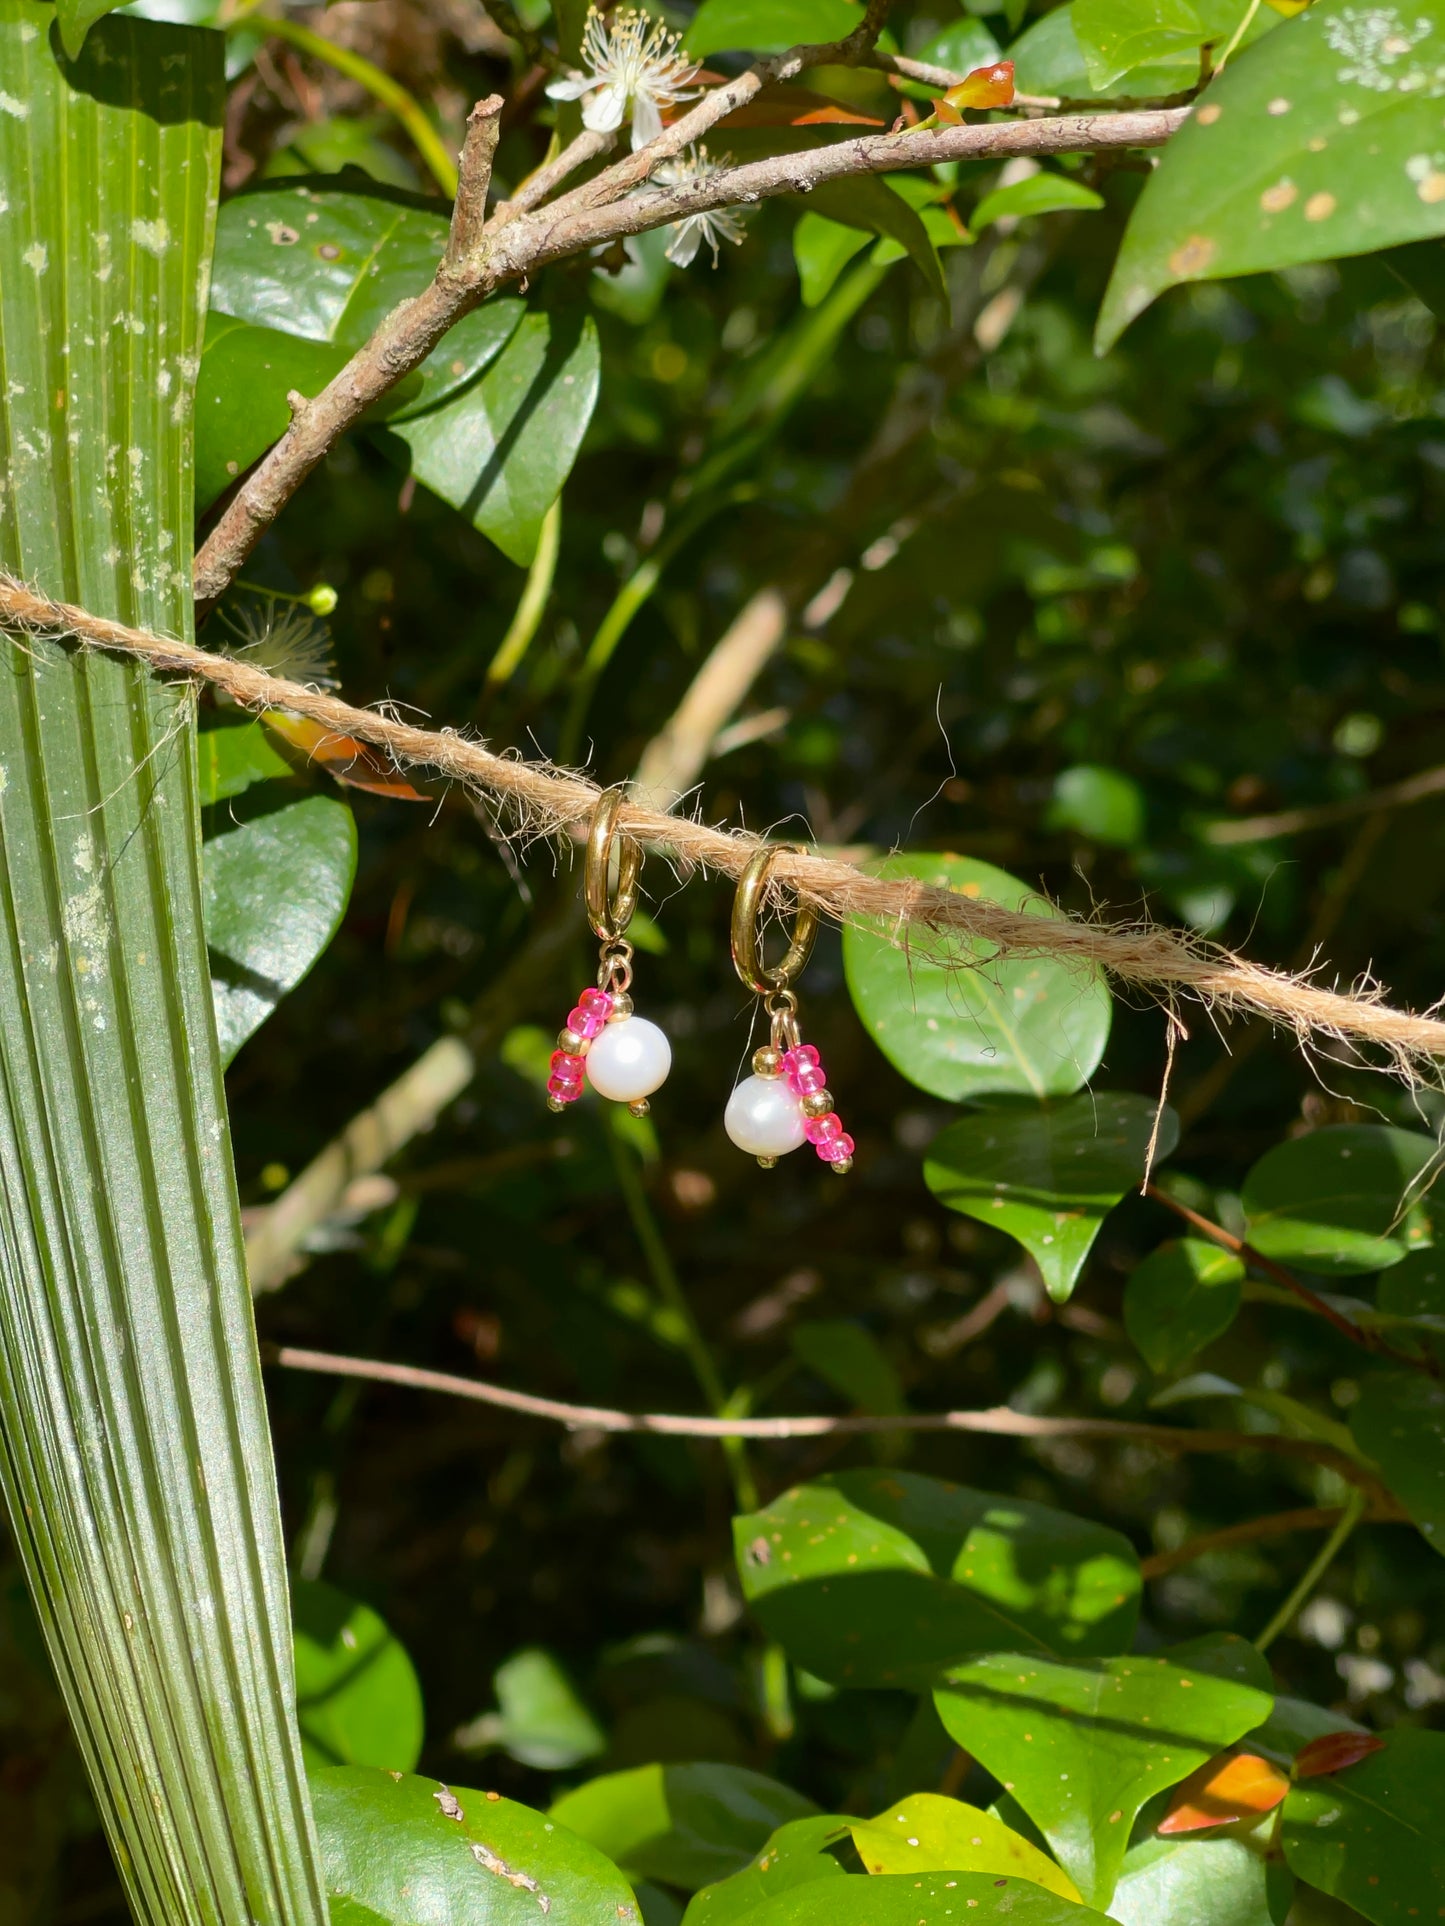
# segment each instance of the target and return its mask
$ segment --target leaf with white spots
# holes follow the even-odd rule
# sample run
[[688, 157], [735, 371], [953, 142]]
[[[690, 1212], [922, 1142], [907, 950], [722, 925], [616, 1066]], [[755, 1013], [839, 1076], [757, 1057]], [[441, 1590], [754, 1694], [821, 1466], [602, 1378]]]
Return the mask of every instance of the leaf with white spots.
[[927, 1687], [947, 1667], [971, 1653], [1006, 1647], [1059, 1656], [1093, 1656], [1126, 1650], [1133, 1634], [1141, 1588], [1136, 1555], [1126, 1539], [1108, 1528], [1032, 1502], [998, 1496], [907, 1472], [859, 1469], [792, 1489], [761, 1511], [734, 1518], [734, 1540], [743, 1592], [760, 1624], [808, 1671], [842, 1685]]
[[1435, 1550], [1445, 1556], [1445, 1386], [1422, 1374], [1407, 1371], [1371, 1373], [1362, 1380], [1360, 1397], [1350, 1413], [1351, 1430], [1357, 1445], [1377, 1463], [1386, 1483]]
[[992, 1107], [954, 1123], [935, 1140], [924, 1166], [925, 1181], [941, 1203], [1015, 1237], [1035, 1257], [1051, 1297], [1060, 1302], [1069, 1297], [1108, 1212], [1144, 1178], [1152, 1138], [1154, 1159], [1167, 1158], [1178, 1140], [1178, 1122], [1171, 1110], [1139, 1095], [1124, 1093], [1082, 1094], [1058, 1105]]
[[1179, 1782], [1270, 1714], [1272, 1696], [1234, 1677], [1223, 1677], [1165, 1657], [1126, 1657], [1069, 1665], [996, 1652], [955, 1669], [934, 1696], [939, 1715], [952, 1737], [1000, 1781], [1032, 1818], [1088, 1903], [1105, 1908], [1113, 1895], [1137, 1812], [1151, 1796]]
[[[986, 1873], [944, 1871], [927, 1875], [846, 1876], [839, 1880], [811, 1881], [745, 1913], [728, 1916], [739, 1926], [963, 1926], [999, 1926], [1107, 1926], [1103, 1915], [1023, 1879]], [[709, 1916], [701, 1910], [701, 1894], [687, 1914], [685, 1926], [703, 1926]]]
[[1372, 251], [1445, 233], [1445, 0], [1413, 0], [1407, 5], [1370, 5], [1358, 0], [1321, 0], [1271, 34], [1267, 45], [1237, 54], [1166, 148], [1136, 205], [1100, 315], [1097, 340], [1102, 351], [1168, 286]]
[[1132, 1270], [1125, 1289], [1123, 1311], [1127, 1333], [1153, 1371], [1160, 1373], [1176, 1370], [1229, 1329], [1240, 1308], [1245, 1267], [1238, 1257], [1203, 1239], [1181, 1239], [1161, 1245]]
[[1332, 1776], [1304, 1780], [1293, 1788], [1283, 1807], [1282, 1844], [1288, 1864], [1308, 1884], [1351, 1906], [1378, 1926], [1393, 1926], [1408, 1919], [1438, 1919], [1445, 1908], [1445, 1831], [1440, 1822], [1445, 1806], [1445, 1734], [1399, 1726], [1386, 1737], [1384, 1749]]
[[1438, 1147], [1427, 1135], [1378, 1125], [1329, 1126], [1274, 1146], [1248, 1172], [1242, 1194], [1249, 1242], [1268, 1257], [1330, 1275], [1355, 1275], [1398, 1264], [1409, 1251], [1432, 1244], [1431, 1207], [1425, 1196], [1433, 1176]]
[[[998, 959], [992, 943], [959, 936], [910, 947], [907, 933], [880, 919], [859, 919], [844, 928], [844, 960], [850, 994], [867, 1031], [899, 1072], [931, 1094], [952, 1100], [995, 1094], [1065, 1096], [1080, 1089], [1100, 1063], [1110, 1028], [1111, 995], [1098, 972], [1041, 958]], [[1059, 915], [1021, 880], [974, 858], [934, 854], [891, 857], [873, 872], [886, 877], [911, 878], [1030, 915]]]
[[1059, 1866], [993, 1814], [941, 1794], [921, 1792], [904, 1799], [870, 1821], [853, 1823], [848, 1830], [870, 1875], [957, 1870], [1022, 1878], [1068, 1900], [1079, 1902], [1078, 1889]]

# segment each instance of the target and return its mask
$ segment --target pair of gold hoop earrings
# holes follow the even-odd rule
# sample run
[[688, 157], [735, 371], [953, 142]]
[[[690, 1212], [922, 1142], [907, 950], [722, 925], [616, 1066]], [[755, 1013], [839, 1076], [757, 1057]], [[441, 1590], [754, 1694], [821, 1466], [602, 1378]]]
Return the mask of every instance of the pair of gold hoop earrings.
[[[816, 911], [801, 902], [796, 909], [787, 953], [772, 967], [763, 960], [761, 926], [772, 865], [782, 852], [803, 853], [797, 844], [770, 844], [757, 851], [738, 882], [731, 923], [731, 954], [738, 978], [761, 998], [769, 1023], [769, 1042], [753, 1053], [752, 1074], [737, 1084], [727, 1104], [723, 1122], [729, 1138], [766, 1168], [807, 1142], [838, 1175], [850, 1170], [855, 1146], [836, 1113], [817, 1049], [799, 1039], [797, 995], [791, 986], [809, 960], [817, 930]], [[557, 1039], [547, 1086], [549, 1107], [560, 1113], [581, 1096], [586, 1085], [642, 1116], [671, 1069], [671, 1047], [660, 1027], [635, 1014], [631, 994], [633, 948], [624, 935], [636, 906], [642, 848], [616, 826], [625, 791], [616, 785], [599, 797], [587, 841], [583, 888], [589, 919], [600, 945], [596, 984], [583, 990]]]

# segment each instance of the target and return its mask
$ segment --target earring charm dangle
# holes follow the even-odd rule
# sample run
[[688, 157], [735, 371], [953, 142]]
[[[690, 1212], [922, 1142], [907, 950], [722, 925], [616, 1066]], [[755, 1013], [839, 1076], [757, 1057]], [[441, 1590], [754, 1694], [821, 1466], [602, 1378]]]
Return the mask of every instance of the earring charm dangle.
[[736, 1085], [725, 1110], [724, 1127], [732, 1142], [767, 1168], [807, 1141], [839, 1176], [851, 1169], [855, 1145], [835, 1111], [817, 1048], [800, 1040], [797, 1018], [798, 1000], [790, 985], [808, 962], [816, 934], [818, 916], [810, 906], [798, 903], [788, 949], [780, 963], [770, 967], [763, 960], [759, 925], [772, 864], [782, 852], [804, 853], [798, 844], [770, 844], [758, 850], [740, 879], [733, 909], [730, 944], [735, 968], [742, 982], [761, 997], [770, 1023], [769, 1041], [752, 1055], [753, 1074]]
[[[590, 923], [600, 943], [597, 983], [581, 992], [552, 1054], [547, 1089], [548, 1107], [559, 1113], [580, 1097], [587, 1082], [602, 1096], [626, 1104], [635, 1116], [647, 1114], [649, 1097], [664, 1083], [671, 1066], [671, 1047], [660, 1027], [634, 1014], [631, 994], [633, 948], [624, 935], [635, 909], [641, 847], [617, 827], [616, 820], [625, 792], [615, 785], [599, 797], [588, 838], [584, 872], [584, 893]], [[615, 884], [610, 876], [614, 850], [618, 863]]]

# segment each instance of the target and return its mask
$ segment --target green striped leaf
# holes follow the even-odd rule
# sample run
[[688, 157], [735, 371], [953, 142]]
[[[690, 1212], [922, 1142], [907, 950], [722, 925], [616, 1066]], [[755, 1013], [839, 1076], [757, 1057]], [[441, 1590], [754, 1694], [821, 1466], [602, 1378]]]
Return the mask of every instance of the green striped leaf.
[[[135, 1916], [147, 1926], [319, 1926], [326, 1915], [296, 1729], [284, 1566], [272, 1462], [243, 1259], [203, 924], [193, 699], [134, 665], [29, 640], [4, 649], [0, 686], [0, 1475], [26, 1576]], [[50, 594], [181, 637], [191, 634], [191, 407], [215, 206], [223, 93], [220, 36], [115, 17], [94, 27], [74, 63], [56, 53], [53, 9], [27, 0], [0, 1], [0, 442], [10, 453], [0, 490], [0, 564]]]

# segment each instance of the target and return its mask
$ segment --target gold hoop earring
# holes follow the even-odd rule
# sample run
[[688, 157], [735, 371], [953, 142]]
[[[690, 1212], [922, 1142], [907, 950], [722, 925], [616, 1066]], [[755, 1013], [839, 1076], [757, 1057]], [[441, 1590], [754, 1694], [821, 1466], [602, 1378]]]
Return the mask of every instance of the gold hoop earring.
[[800, 1041], [797, 1018], [798, 999], [791, 986], [808, 962], [816, 935], [818, 917], [812, 905], [797, 902], [788, 948], [780, 962], [769, 967], [764, 960], [761, 925], [772, 867], [780, 853], [805, 853], [798, 844], [771, 844], [761, 847], [747, 865], [736, 890], [731, 923], [731, 950], [735, 970], [743, 983], [760, 996], [770, 1024], [769, 1042], [753, 1053], [752, 1074], [736, 1085], [725, 1110], [724, 1127], [730, 1139], [767, 1169], [806, 1141], [840, 1176], [851, 1169], [855, 1146], [835, 1110], [817, 1048]]
[[[671, 1066], [671, 1047], [660, 1027], [635, 1015], [631, 996], [633, 947], [624, 934], [635, 910], [642, 853], [639, 844], [616, 825], [625, 792], [619, 784], [604, 791], [598, 799], [588, 836], [584, 868], [584, 896], [591, 925], [600, 942], [597, 982], [580, 993], [551, 1058], [547, 1090], [548, 1107], [559, 1113], [581, 1097], [587, 1081], [604, 1097], [625, 1103], [635, 1116], [647, 1114], [650, 1096], [664, 1083]], [[616, 879], [611, 878], [615, 851]]]

